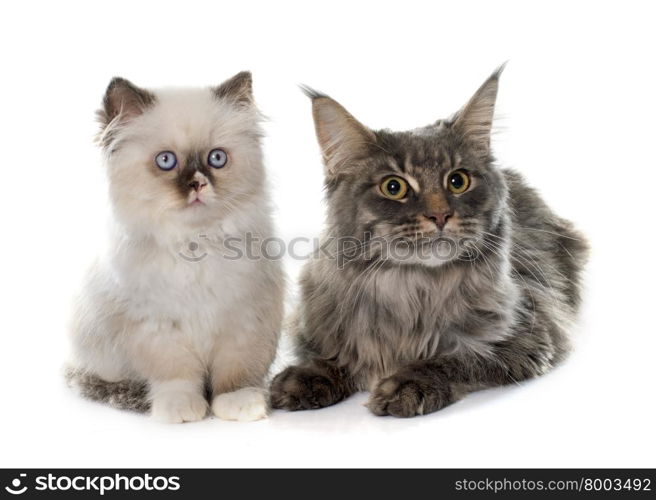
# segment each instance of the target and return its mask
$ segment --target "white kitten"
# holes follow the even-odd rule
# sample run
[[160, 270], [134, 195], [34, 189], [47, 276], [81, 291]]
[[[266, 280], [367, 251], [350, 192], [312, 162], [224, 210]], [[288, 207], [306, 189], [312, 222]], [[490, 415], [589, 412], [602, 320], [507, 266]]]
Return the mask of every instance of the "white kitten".
[[[207, 393], [211, 394], [214, 415], [231, 420], [255, 420], [267, 415], [264, 380], [275, 355], [282, 320], [284, 280], [279, 261], [234, 256], [245, 248], [246, 234], [259, 241], [273, 236], [260, 142], [259, 115], [252, 98], [251, 73], [242, 72], [215, 88], [147, 91], [117, 77], [109, 84], [99, 116], [103, 127], [99, 138], [105, 152], [114, 220], [109, 251], [91, 269], [75, 311], [72, 331], [74, 365], [68, 372], [70, 383], [86, 396], [120, 407], [144, 411], [150, 408], [154, 417], [165, 422], [195, 421], [204, 418], [208, 410]], [[230, 253], [222, 244], [230, 238]]]

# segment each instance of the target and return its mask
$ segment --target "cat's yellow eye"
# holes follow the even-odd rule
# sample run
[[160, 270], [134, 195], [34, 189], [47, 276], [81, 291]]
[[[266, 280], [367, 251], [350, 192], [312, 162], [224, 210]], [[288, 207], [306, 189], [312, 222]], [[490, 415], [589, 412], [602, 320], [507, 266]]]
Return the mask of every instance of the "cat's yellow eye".
[[399, 177], [395, 176], [391, 176], [384, 179], [380, 185], [380, 189], [383, 195], [388, 198], [394, 200], [398, 200], [402, 199], [406, 196], [408, 189], [407, 184], [405, 180]]
[[457, 170], [448, 175], [447, 184], [448, 188], [452, 193], [456, 194], [460, 194], [465, 192], [469, 188], [471, 183], [469, 175], [465, 171], [461, 170]]

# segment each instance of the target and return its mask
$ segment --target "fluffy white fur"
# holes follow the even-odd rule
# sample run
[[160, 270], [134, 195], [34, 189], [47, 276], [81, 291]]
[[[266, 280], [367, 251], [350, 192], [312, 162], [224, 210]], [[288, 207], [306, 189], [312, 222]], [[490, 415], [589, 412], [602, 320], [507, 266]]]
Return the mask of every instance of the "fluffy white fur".
[[[221, 418], [252, 420], [266, 416], [266, 403], [261, 391], [244, 387], [262, 388], [276, 350], [283, 312], [283, 277], [279, 262], [263, 259], [227, 259], [221, 241], [231, 236], [243, 240], [248, 232], [262, 239], [273, 235], [260, 144], [259, 114], [252, 103], [245, 103], [217, 95], [214, 88], [153, 91], [154, 103], [138, 113], [123, 113], [109, 121], [103, 133], [107, 155], [107, 170], [114, 217], [109, 249], [90, 270], [75, 311], [72, 332], [75, 368], [110, 382], [126, 380], [147, 380], [153, 417], [166, 422], [196, 421], [205, 417], [209, 407], [204, 397], [206, 384], [211, 390], [215, 414]], [[190, 204], [175, 183], [177, 173], [158, 170], [153, 160], [160, 151], [174, 151], [180, 164], [189, 153], [200, 152], [202, 156], [217, 146], [228, 151], [229, 161], [225, 168], [213, 172], [215, 180], [199, 192], [202, 203]], [[245, 395], [259, 393], [245, 410], [225, 406], [230, 391], [235, 391], [233, 399], [242, 401]], [[200, 245], [196, 252], [190, 252], [189, 243]], [[208, 180], [199, 171], [196, 180]], [[204, 256], [195, 260], [183, 256]]]
[[268, 406], [265, 391], [253, 387], [249, 387], [232, 392], [221, 394], [215, 398], [212, 404], [212, 412], [218, 417], [225, 420], [246, 421], [259, 420], [267, 416]]

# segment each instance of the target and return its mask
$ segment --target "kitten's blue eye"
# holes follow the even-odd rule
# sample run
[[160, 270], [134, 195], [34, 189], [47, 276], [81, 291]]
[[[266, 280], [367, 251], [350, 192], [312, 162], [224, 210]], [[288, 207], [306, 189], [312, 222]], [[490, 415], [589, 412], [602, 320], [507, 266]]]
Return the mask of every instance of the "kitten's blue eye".
[[218, 148], [213, 150], [209, 154], [208, 159], [208, 163], [210, 167], [217, 168], [221, 168], [225, 166], [228, 160], [227, 153], [222, 149]]
[[174, 153], [169, 151], [163, 151], [156, 156], [155, 161], [158, 167], [163, 170], [170, 170], [174, 168], [177, 164], [177, 159]]

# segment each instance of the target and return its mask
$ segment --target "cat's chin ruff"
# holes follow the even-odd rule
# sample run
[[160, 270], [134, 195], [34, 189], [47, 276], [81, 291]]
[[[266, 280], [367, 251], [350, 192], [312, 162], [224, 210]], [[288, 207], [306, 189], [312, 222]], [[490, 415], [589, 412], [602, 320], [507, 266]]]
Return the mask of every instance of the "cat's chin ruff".
[[392, 258], [388, 259], [389, 264], [397, 266], [402, 268], [423, 267], [427, 269], [437, 269], [459, 260], [457, 256], [449, 259], [442, 258], [438, 256], [430, 255], [432, 256], [412, 256], [408, 258], [396, 259]]

